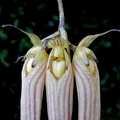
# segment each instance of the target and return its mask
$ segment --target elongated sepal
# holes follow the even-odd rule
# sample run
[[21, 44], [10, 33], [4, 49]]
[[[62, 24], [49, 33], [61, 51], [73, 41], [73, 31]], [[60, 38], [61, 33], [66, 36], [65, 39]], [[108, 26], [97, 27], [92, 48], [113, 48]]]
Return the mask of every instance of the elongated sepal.
[[10, 24], [6, 24], [1, 26], [4, 28], [5, 27], [13, 27], [19, 30], [25, 34], [29, 36], [30, 39], [34, 46], [35, 45], [42, 45], [42, 42], [41, 42], [39, 37], [36, 35], [35, 34], [26, 32], [23, 30], [14, 25]]
[[95, 38], [99, 36], [100, 35], [94, 36], [88, 36], [80, 42], [74, 54], [73, 59], [73, 67], [76, 83], [77, 87], [78, 99], [78, 119], [81, 120], [100, 120], [100, 91], [99, 74], [98, 69], [96, 63], [97, 59], [94, 53], [88, 48], [87, 48]]
[[89, 60], [89, 64], [87, 67], [82, 60], [78, 60], [75, 55], [73, 58], [73, 66], [75, 77], [77, 87], [78, 97], [78, 116], [79, 120], [100, 120], [100, 90], [99, 75], [98, 70], [96, 64], [93, 60]]
[[44, 61], [39, 62], [32, 72], [28, 74], [26, 74], [27, 70], [27, 66], [29, 62], [30, 59], [27, 59], [24, 64], [22, 71], [22, 83], [21, 100], [21, 120], [40, 120], [41, 110], [42, 104], [42, 100], [44, 85], [45, 81], [46, 67], [47, 59], [44, 59]]
[[72, 112], [73, 96], [73, 75], [71, 65], [70, 66], [67, 70], [66, 72], [61, 78], [57, 79], [53, 76], [49, 70], [45, 71], [47, 72], [46, 77], [46, 88], [47, 100], [48, 116], [49, 120], [71, 120]]
[[78, 46], [78, 47], [82, 46], [87, 47], [89, 47], [92, 42], [98, 37], [102, 36], [110, 32], [111, 32], [115, 31], [120, 32], [120, 30], [118, 29], [112, 29], [110, 30], [109, 30], [105, 32], [93, 35], [89, 35], [83, 38], [80, 42]]
[[[22, 73], [22, 83], [21, 100], [21, 120], [40, 120], [41, 110], [42, 104], [42, 100], [43, 92], [45, 81], [46, 72], [46, 68], [48, 57], [48, 56], [45, 50], [42, 50], [42, 45], [34, 45], [27, 53], [25, 56], [25, 62], [23, 66]], [[34, 38], [34, 36], [31, 37]]]
[[[53, 68], [55, 67], [51, 68], [52, 58], [51, 60], [53, 53], [52, 55], [53, 50], [52, 52], [51, 50], [51, 55], [49, 56], [48, 63], [46, 71], [46, 86], [47, 102], [48, 116], [49, 120], [71, 120], [72, 112], [73, 96], [73, 75], [72, 68], [71, 64], [70, 59], [66, 51], [64, 50], [65, 54], [64, 52], [65, 67], [65, 71], [64, 74], [63, 74], [58, 78], [53, 74], [51, 69], [55, 69]], [[61, 53], [60, 57], [62, 55]]]

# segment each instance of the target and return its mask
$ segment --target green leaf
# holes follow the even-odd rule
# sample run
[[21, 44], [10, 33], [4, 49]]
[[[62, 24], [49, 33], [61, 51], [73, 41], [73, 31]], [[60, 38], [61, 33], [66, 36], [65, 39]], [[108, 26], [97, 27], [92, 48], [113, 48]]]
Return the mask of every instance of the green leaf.
[[23, 48], [28, 48], [32, 47], [32, 45], [30, 41], [28, 41], [24, 38], [22, 38], [20, 43], [19, 46], [19, 51], [21, 52], [25, 49]]
[[50, 27], [54, 27], [54, 22], [52, 21], [48, 21], [47, 25]]
[[105, 85], [110, 76], [107, 72], [104, 77], [100, 82], [101, 85]]
[[23, 7], [22, 6], [18, 8], [19, 15], [24, 15], [25, 14], [23, 10]]
[[99, 26], [96, 24], [83, 24], [83, 27], [88, 28], [97, 28]]
[[3, 30], [0, 30], [0, 37], [2, 40], [6, 40], [8, 37], [6, 33], [5, 34]]
[[13, 13], [11, 13], [10, 16], [12, 18], [16, 18], [17, 15]]
[[109, 115], [112, 111], [112, 108], [109, 107], [109, 109], [108, 107], [106, 111]]
[[0, 60], [3, 64], [5, 67], [9, 67], [10, 65], [5, 59], [7, 58], [8, 54], [8, 50], [7, 49], [3, 49], [0, 53]]
[[19, 24], [19, 19], [15, 19], [14, 24], [16, 26], [20, 25]]
[[105, 47], [111, 47], [112, 45], [113, 44], [109, 41], [101, 40], [100, 45], [104, 46]]
[[31, 28], [27, 26], [26, 27], [26, 31], [30, 33], [34, 33], [33, 32], [32, 28]]
[[36, 8], [39, 10], [43, 9], [46, 5], [42, 3], [43, 4], [41, 4]]
[[56, 15], [51, 16], [53, 17], [53, 20], [58, 21], [59, 19], [60, 18]]

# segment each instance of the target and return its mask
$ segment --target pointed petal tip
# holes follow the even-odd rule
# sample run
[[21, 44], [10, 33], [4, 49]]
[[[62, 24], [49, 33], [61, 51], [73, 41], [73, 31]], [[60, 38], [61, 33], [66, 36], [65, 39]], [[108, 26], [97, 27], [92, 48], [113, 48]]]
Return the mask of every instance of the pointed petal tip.
[[16, 26], [11, 24], [4, 24], [0, 27], [4, 28], [7, 27], [13, 27], [21, 31], [24, 31], [22, 30]]
[[1, 25], [2, 28], [7, 27], [9, 26], [14, 27], [14, 25], [10, 24], [5, 24]]

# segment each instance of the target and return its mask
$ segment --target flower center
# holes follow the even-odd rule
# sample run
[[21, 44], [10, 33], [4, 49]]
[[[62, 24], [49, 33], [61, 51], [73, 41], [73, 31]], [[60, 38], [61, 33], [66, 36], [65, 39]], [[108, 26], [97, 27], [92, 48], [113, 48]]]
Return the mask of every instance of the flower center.
[[56, 78], [60, 78], [65, 72], [66, 68], [64, 57], [64, 48], [60, 47], [62, 46], [58, 46], [54, 48], [53, 58], [52, 65], [52, 69], [51, 69], [53, 74]]

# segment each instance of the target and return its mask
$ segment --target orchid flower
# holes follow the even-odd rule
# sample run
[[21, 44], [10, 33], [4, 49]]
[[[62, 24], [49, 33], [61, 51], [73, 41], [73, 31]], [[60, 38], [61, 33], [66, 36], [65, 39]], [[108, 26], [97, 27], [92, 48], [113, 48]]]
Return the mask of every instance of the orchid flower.
[[[46, 87], [47, 102], [48, 120], [72, 120], [73, 97], [74, 76], [77, 87], [78, 101], [78, 120], [100, 120], [100, 88], [99, 73], [96, 62], [98, 61], [93, 51], [88, 48], [90, 45], [96, 38], [106, 34], [113, 31], [120, 31], [120, 30], [114, 29], [108, 31], [103, 33], [93, 35], [89, 35], [82, 39], [78, 45], [78, 47], [70, 43], [67, 36], [67, 33], [64, 27], [65, 23], [65, 19], [64, 15], [62, 1], [58, 0], [59, 16], [59, 24], [58, 31], [47, 37], [41, 40], [37, 35], [30, 33], [24, 31], [13, 25], [9, 24], [4, 25], [1, 27], [5, 27], [9, 26], [14, 27], [29, 36], [30, 39], [33, 44], [33, 47], [29, 49], [23, 59], [25, 61], [23, 67], [22, 71], [21, 106], [21, 120], [40, 120], [42, 104], [42, 101], [44, 86]], [[73, 58], [71, 58], [70, 53], [70, 48], [74, 53]], [[46, 53], [48, 49], [51, 49], [50, 53]]]

